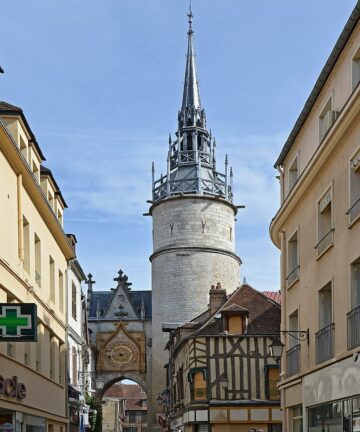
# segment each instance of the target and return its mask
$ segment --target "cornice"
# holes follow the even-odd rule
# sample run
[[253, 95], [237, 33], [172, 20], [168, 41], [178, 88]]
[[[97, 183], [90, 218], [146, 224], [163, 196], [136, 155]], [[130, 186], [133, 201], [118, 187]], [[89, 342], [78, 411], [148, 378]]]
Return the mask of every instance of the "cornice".
[[211, 201], [222, 204], [226, 205], [231, 208], [234, 212], [234, 216], [236, 216], [238, 208], [233, 204], [230, 202], [219, 196], [219, 197], [207, 195], [187, 194], [178, 194], [180, 195], [176, 195], [162, 199], [161, 199], [152, 204], [149, 210], [149, 215], [152, 215], [154, 208], [164, 203], [168, 203], [172, 201], [188, 199], [202, 200]]
[[219, 254], [226, 255], [230, 257], [235, 259], [239, 264], [243, 264], [242, 263], [241, 259], [234, 253], [230, 251], [218, 248], [213, 248], [204, 246], [204, 247], [198, 246], [200, 247], [192, 247], [181, 246], [175, 247], [164, 248], [154, 252], [148, 259], [152, 262], [153, 259], [160, 255], [177, 252], [181, 253], [182, 252], [188, 253], [195, 252], [201, 252]]

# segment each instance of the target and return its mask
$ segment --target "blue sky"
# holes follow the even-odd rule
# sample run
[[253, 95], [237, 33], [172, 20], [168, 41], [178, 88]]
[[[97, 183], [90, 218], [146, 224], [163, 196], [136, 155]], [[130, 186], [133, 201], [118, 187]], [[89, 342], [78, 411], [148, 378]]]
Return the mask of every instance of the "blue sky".
[[[0, 77], [0, 99], [22, 107], [69, 206], [65, 216], [65, 230], [77, 234], [79, 260], [86, 273], [93, 272], [97, 289], [108, 289], [116, 284], [111, 280], [121, 267], [128, 275], [134, 289], [151, 289], [151, 270], [148, 257], [151, 253], [151, 219], [141, 215], [148, 210], [146, 200], [151, 198], [151, 162], [155, 161], [158, 173], [165, 171], [168, 133], [176, 130], [177, 111], [180, 107], [185, 61], [188, 4], [186, 0], [61, 0], [55, 1], [39, 0], [2, 2], [0, 20], [1, 35], [0, 63], [6, 73]], [[193, 0], [195, 41], [202, 102], [207, 114], [208, 125], [217, 139], [217, 159], [219, 168], [227, 152], [234, 170], [235, 202], [247, 206], [237, 215], [237, 252], [243, 261], [241, 276], [259, 290], [279, 290], [279, 255], [268, 236], [268, 226], [279, 205], [279, 190], [273, 164], [343, 27], [356, 3], [352, 0], [220, 0]]]

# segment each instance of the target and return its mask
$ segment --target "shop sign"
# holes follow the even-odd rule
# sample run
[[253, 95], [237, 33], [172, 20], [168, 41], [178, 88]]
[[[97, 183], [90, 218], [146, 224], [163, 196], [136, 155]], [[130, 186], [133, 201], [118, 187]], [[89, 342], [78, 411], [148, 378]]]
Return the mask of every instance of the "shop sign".
[[30, 303], [21, 303], [17, 304], [11, 303], [0, 303], [0, 342], [11, 341], [19, 342], [32, 341], [36, 342], [37, 336], [37, 313], [36, 304]]
[[14, 376], [10, 378], [5, 379], [1, 374], [0, 377], [0, 395], [3, 395], [16, 398], [20, 400], [25, 399], [27, 395], [27, 390], [25, 384], [18, 382], [18, 377]]

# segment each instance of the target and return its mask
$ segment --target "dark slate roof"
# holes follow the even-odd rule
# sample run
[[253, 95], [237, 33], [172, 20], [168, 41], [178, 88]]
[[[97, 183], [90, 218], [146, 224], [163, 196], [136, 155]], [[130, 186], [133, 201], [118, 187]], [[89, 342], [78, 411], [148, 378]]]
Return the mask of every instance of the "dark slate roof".
[[142, 301], [144, 301], [145, 313], [145, 317], [148, 319], [152, 318], [152, 291], [148, 290], [139, 291], [135, 290], [129, 292], [129, 296], [134, 308], [136, 313], [137, 312], [140, 316], [141, 305], [142, 307]]
[[16, 115], [20, 116], [31, 137], [31, 142], [33, 143], [39, 154], [41, 159], [44, 161], [46, 160], [42, 152], [38, 143], [37, 142], [36, 138], [31, 129], [21, 108], [3, 101], [0, 101], [0, 114], [7, 115]]
[[304, 106], [287, 140], [284, 145], [276, 162], [275, 163], [274, 167], [280, 166], [283, 162], [291, 148], [297, 136], [304, 124], [318, 97], [324, 86], [334, 67], [344, 48], [352, 34], [360, 18], [360, 0], [359, 0], [352, 12], [329, 57], [318, 78], [313, 89]]
[[40, 175], [43, 176], [49, 176], [51, 179], [55, 187], [55, 194], [59, 197], [62, 202], [64, 207], [66, 208], [68, 207], [64, 199], [60, 189], [53, 175], [51, 170], [43, 165], [41, 165], [40, 168]]
[[[152, 315], [152, 292], [148, 290], [146, 291], [135, 291], [129, 291], [129, 298], [133, 305], [135, 312], [139, 314], [140, 318], [140, 312], [142, 304], [142, 301], [144, 301], [145, 313], [145, 319], [151, 319]], [[110, 290], [111, 291], [93, 291], [92, 296], [92, 300], [90, 306], [89, 318], [96, 318], [96, 313], [98, 302], [101, 310], [103, 314], [108, 308], [115, 292]]]
[[89, 318], [96, 318], [97, 305], [99, 304], [99, 306], [100, 310], [104, 313], [107, 309], [111, 301], [113, 296], [113, 292], [111, 291], [92, 291], [92, 296], [89, 313]]

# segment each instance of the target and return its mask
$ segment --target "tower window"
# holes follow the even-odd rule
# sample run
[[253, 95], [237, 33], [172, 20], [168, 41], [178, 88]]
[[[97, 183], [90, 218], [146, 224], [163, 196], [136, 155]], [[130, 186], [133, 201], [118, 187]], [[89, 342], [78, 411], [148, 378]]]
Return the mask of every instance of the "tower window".
[[188, 134], [187, 137], [187, 150], [189, 151], [193, 150], [193, 139], [192, 134]]

